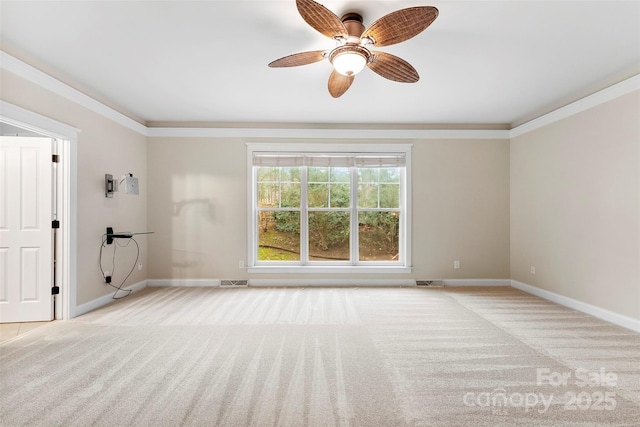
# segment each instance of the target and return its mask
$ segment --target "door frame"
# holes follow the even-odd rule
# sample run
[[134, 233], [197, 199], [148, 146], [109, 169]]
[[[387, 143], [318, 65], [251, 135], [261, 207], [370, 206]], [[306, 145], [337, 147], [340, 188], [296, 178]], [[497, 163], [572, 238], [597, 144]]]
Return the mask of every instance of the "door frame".
[[77, 264], [77, 143], [79, 130], [73, 127], [7, 102], [0, 100], [0, 121], [57, 140], [57, 153], [59, 157], [57, 183], [57, 209], [60, 226], [58, 230], [56, 280], [60, 289], [55, 308], [56, 319], [70, 319], [76, 316]]

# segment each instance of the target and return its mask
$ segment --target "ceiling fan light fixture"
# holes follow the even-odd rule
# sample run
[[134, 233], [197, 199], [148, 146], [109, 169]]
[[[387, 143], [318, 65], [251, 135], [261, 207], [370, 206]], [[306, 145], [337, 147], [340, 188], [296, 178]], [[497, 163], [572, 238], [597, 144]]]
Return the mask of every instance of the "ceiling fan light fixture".
[[347, 76], [352, 76], [361, 72], [369, 61], [370, 55], [369, 51], [362, 47], [355, 45], [345, 45], [343, 46], [339, 46], [330, 53], [329, 58], [336, 71], [341, 74]]
[[366, 64], [366, 58], [360, 54], [355, 52], [346, 52], [339, 55], [333, 58], [333, 65], [336, 70], [341, 74], [348, 76], [357, 74], [363, 70]]
[[274, 68], [289, 67], [310, 64], [327, 58], [334, 68], [329, 77], [328, 86], [329, 92], [335, 99], [341, 96], [349, 89], [356, 75], [367, 67], [382, 77], [392, 81], [407, 83], [416, 83], [420, 78], [414, 67], [403, 59], [388, 53], [372, 49], [392, 45], [411, 39], [430, 26], [439, 14], [438, 9], [432, 6], [418, 6], [401, 9], [387, 14], [372, 23], [368, 28], [364, 28], [362, 14], [355, 12], [346, 13], [341, 18], [321, 4], [314, 0], [295, 0], [297, 9], [304, 21], [320, 33], [336, 42], [339, 46], [327, 51], [308, 51], [286, 56], [271, 62], [267, 65]]

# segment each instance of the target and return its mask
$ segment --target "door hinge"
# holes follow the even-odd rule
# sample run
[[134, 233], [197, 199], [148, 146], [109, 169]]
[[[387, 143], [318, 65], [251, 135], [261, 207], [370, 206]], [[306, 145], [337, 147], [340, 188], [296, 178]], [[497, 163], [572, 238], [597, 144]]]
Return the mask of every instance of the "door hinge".
[[59, 220], [53, 220], [52, 223], [52, 228], [54, 229], [58, 229], [60, 228], [60, 224]]
[[57, 286], [53, 286], [51, 289], [51, 294], [54, 295], [58, 295], [60, 291], [59, 287]]
[[55, 163], [59, 163], [59, 155], [55, 154], [52, 154], [52, 162]]

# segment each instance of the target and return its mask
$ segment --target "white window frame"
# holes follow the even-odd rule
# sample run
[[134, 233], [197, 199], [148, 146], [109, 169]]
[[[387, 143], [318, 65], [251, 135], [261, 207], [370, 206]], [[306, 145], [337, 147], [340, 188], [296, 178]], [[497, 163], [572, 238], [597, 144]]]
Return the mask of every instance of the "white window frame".
[[[406, 274], [411, 273], [411, 193], [411, 144], [384, 144], [372, 143], [368, 144], [304, 143], [246, 143], [247, 151], [247, 269], [249, 273], [373, 273], [391, 273]], [[257, 257], [258, 225], [257, 216], [257, 196], [256, 173], [253, 164], [254, 153], [271, 153], [275, 154], [294, 153], [316, 153], [335, 154], [348, 153], [358, 155], [393, 153], [403, 154], [406, 162], [401, 175], [401, 190], [400, 199], [401, 223], [399, 240], [400, 262], [381, 261], [377, 262], [368, 261], [354, 265], [349, 262], [335, 263], [311, 262], [306, 265], [301, 265], [297, 262], [258, 262]], [[303, 249], [307, 247], [306, 234], [301, 228], [301, 245]], [[351, 182], [352, 193], [357, 190], [357, 183]], [[305, 227], [304, 220], [300, 226]], [[352, 222], [358, 219], [352, 218]]]

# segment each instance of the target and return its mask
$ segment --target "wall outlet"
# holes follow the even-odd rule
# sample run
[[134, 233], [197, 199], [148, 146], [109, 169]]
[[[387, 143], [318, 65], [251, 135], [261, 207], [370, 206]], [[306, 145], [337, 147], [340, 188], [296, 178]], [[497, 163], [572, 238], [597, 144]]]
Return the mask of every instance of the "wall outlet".
[[238, 268], [242, 269], [245, 268], [245, 264], [243, 260], [239, 260], [238, 263]]
[[139, 271], [143, 269], [143, 264], [141, 263], [138, 264], [138, 269]]
[[460, 260], [454, 260], [454, 269], [460, 269]]
[[536, 273], [536, 267], [534, 266], [530, 266], [530, 274], [535, 275]]

